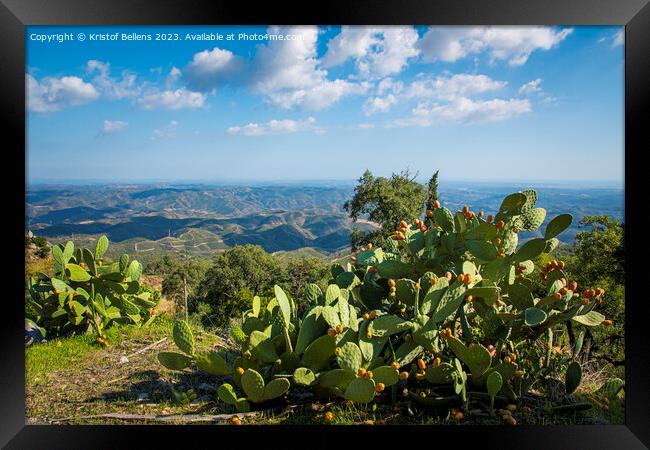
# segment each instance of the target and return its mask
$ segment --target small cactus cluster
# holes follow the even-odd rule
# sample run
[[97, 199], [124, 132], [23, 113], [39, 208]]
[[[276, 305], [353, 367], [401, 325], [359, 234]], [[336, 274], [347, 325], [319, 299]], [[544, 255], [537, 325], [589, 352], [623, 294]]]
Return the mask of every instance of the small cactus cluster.
[[98, 239], [94, 251], [87, 248], [76, 248], [70, 240], [64, 245], [60, 244], [52, 247], [52, 253], [54, 260], [54, 277], [38, 272], [27, 280], [28, 297], [26, 301], [27, 318], [43, 328], [53, 335], [58, 335], [80, 331], [95, 332], [98, 336], [96, 341], [101, 345], [108, 346], [103, 330], [114, 324], [133, 324], [148, 325], [155, 317], [151, 310], [158, 304], [158, 299], [153, 297], [151, 293], [144, 290], [139, 282], [142, 271], [142, 265], [137, 260], [129, 261], [129, 255], [123, 254], [117, 262], [108, 262], [103, 259], [110, 242], [105, 235]]
[[[563, 263], [557, 262], [542, 268], [543, 294], [533, 278], [537, 257], [552, 252], [558, 244], [557, 236], [571, 225], [572, 217], [564, 213], [549, 221], [542, 236], [519, 245], [519, 231], [536, 231], [546, 219], [546, 210], [535, 207], [537, 194], [531, 190], [508, 195], [494, 216], [464, 208], [454, 214], [436, 201], [433, 209], [425, 212], [427, 223], [418, 218], [403, 222], [382, 247], [370, 245], [350, 258], [348, 265], [334, 264], [331, 269], [331, 279], [325, 291], [315, 284], [309, 284], [295, 301], [276, 285], [275, 296], [263, 309], [259, 297], [254, 297], [251, 309], [243, 313], [241, 327], [230, 330], [239, 349], [219, 358], [219, 375], [230, 375], [235, 386], [226, 383], [218, 389], [220, 400], [246, 412], [251, 405], [282, 397], [292, 386], [308, 387], [318, 396], [367, 403], [400, 387], [415, 402], [438, 407], [460, 399], [466, 403], [470, 392], [483, 394], [493, 402], [497, 394], [514, 402], [552, 367], [566, 367], [567, 395], [574, 391], [580, 381], [580, 366], [573, 360], [578, 348], [568, 357], [553, 357], [549, 349], [546, 360], [531, 363], [525, 351], [545, 335], [548, 349], [553, 347], [553, 331], [569, 320], [584, 326], [609, 325], [603, 315], [593, 310], [605, 293], [598, 289], [589, 289], [579, 296], [576, 281], [567, 282]], [[190, 353], [181, 365], [172, 363], [169, 357], [159, 358], [161, 363], [171, 369], [185, 369], [192, 361]], [[452, 414], [457, 421], [463, 418], [461, 410]], [[576, 302], [576, 296], [589, 301]]]

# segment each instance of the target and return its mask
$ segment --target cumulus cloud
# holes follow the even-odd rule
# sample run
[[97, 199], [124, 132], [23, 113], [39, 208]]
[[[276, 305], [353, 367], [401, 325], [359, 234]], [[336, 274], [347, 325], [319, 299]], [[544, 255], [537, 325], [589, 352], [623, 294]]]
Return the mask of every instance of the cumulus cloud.
[[436, 123], [475, 123], [501, 121], [532, 111], [531, 105], [528, 99], [506, 99], [474, 100], [464, 97], [459, 97], [446, 104], [422, 102], [413, 109], [411, 118], [399, 119], [388, 123], [388, 127], [421, 126], [430, 126]]
[[415, 45], [418, 40], [418, 32], [412, 27], [395, 26], [381, 27], [351, 26], [343, 26], [340, 33], [329, 41], [327, 45], [328, 49], [322, 60], [322, 65], [326, 68], [342, 65], [351, 58], [355, 60], [355, 65], [359, 76], [363, 78], [376, 79], [401, 72], [408, 64], [408, 60], [417, 56], [419, 52]]
[[624, 44], [625, 35], [624, 34], [624, 29], [622, 29], [616, 33], [613, 37], [611, 47], [616, 47], [620, 46]]
[[519, 66], [525, 64], [532, 53], [537, 50], [549, 50], [556, 46], [572, 33], [572, 28], [556, 29], [551, 27], [533, 26], [466, 27], [444, 26], [435, 26], [430, 28], [416, 46], [422, 51], [422, 61], [427, 62], [434, 62], [440, 60], [446, 62], [454, 62], [469, 55], [484, 52], [488, 53], [492, 61], [506, 61], [512, 66]]
[[115, 100], [126, 99], [131, 99], [137, 97], [141, 91], [141, 87], [137, 83], [137, 78], [136, 74], [125, 70], [121, 72], [120, 78], [110, 76], [110, 63], [104, 62], [97, 60], [88, 60], [86, 67], [86, 72], [91, 75], [94, 75], [91, 82], [100, 92], [106, 98]]
[[375, 97], [367, 99], [363, 106], [363, 110], [366, 115], [372, 115], [378, 113], [384, 113], [389, 111], [392, 106], [398, 102], [397, 96], [393, 94], [390, 94], [384, 97]]
[[205, 50], [194, 54], [192, 61], [183, 69], [183, 76], [191, 89], [202, 91], [210, 91], [217, 87], [218, 83], [226, 79], [239, 71], [243, 65], [242, 59], [230, 51], [216, 47], [211, 50]]
[[152, 140], [171, 139], [176, 137], [176, 131], [178, 126], [178, 122], [172, 119], [166, 126], [156, 129], [154, 129], [153, 133]]
[[501, 89], [507, 85], [507, 82], [503, 81], [494, 80], [487, 76], [480, 74], [476, 75], [472, 74], [447, 74], [442, 76], [432, 77], [422, 77], [416, 80], [410, 85], [406, 91], [407, 98], [426, 98], [445, 99], [449, 100], [461, 96], [466, 96], [484, 93]]
[[171, 89], [177, 84], [180, 79], [182, 75], [182, 74], [181, 70], [174, 66], [170, 71], [165, 80], [165, 86], [167, 89]]
[[144, 94], [138, 99], [138, 103], [143, 109], [148, 110], [160, 108], [173, 110], [186, 109], [194, 109], [203, 107], [206, 100], [206, 94], [191, 91], [183, 87], [175, 90], [169, 90], [161, 91], [154, 89]]
[[529, 95], [535, 93], [540, 93], [544, 91], [541, 87], [542, 79], [538, 78], [536, 79], [524, 84], [519, 88], [518, 93], [525, 95]]
[[65, 76], [60, 78], [50, 77], [43, 78], [40, 82], [29, 74], [26, 74], [27, 96], [27, 106], [30, 111], [42, 113], [58, 111], [64, 108], [74, 106], [79, 106], [93, 101], [99, 98], [100, 94], [93, 85], [82, 80], [81, 78], [73, 76]]
[[341, 79], [331, 80], [327, 78], [327, 71], [320, 67], [317, 57], [317, 46], [318, 28], [313, 26], [269, 27], [268, 34], [289, 34], [298, 35], [300, 39], [271, 41], [266, 45], [259, 45], [253, 67], [251, 86], [252, 92], [266, 96], [271, 103], [282, 108], [287, 109], [297, 106], [309, 110], [321, 110], [327, 108], [348, 95], [365, 93], [368, 89], [368, 85], [363, 83], [354, 83]]
[[467, 97], [501, 89], [508, 84], [504, 81], [494, 80], [485, 75], [463, 74], [448, 74], [432, 77], [421, 74], [416, 80], [405, 87], [402, 83], [386, 82], [387, 78], [379, 83], [377, 89], [377, 93], [392, 92], [382, 97], [378, 96], [369, 99], [364, 103], [363, 110], [366, 115], [388, 112], [392, 106], [402, 101], [433, 99], [450, 101], [460, 97]]
[[279, 120], [274, 120], [264, 123], [252, 123], [242, 126], [237, 126], [228, 128], [228, 133], [232, 135], [257, 136], [287, 134], [305, 131], [310, 131], [320, 133], [323, 131], [320, 127], [316, 126], [316, 118], [310, 117], [304, 121], [287, 119]]
[[107, 134], [116, 133], [125, 130], [129, 124], [127, 122], [118, 120], [114, 121], [108, 120], [104, 120], [102, 130], [102, 134]]

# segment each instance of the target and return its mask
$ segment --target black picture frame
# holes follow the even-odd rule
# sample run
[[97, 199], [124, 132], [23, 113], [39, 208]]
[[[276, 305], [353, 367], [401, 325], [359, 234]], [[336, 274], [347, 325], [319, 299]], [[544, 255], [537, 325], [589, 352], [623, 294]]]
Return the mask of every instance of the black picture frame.
[[[5, 319], [0, 331], [2, 338], [0, 389], [0, 444], [10, 448], [131, 448], [157, 440], [165, 446], [198, 446], [195, 433], [200, 433], [206, 445], [250, 445], [249, 439], [264, 439], [266, 443], [312, 445], [351, 445], [354, 439], [372, 445], [381, 444], [385, 433], [401, 433], [396, 438], [405, 445], [442, 443], [443, 439], [463, 447], [540, 448], [630, 449], [650, 447], [650, 343], [646, 330], [650, 309], [637, 280], [643, 280], [642, 263], [634, 264], [645, 238], [640, 233], [644, 204], [636, 201], [634, 193], [642, 191], [645, 184], [643, 156], [648, 147], [644, 140], [649, 117], [650, 89], [650, 7], [647, 0], [487, 0], [421, 1], [353, 0], [321, 3], [267, 2], [251, 3], [219, 0], [0, 0], [1, 87], [0, 108], [6, 130], [3, 136], [5, 157], [16, 156], [10, 164], [5, 164], [4, 189], [5, 221], [12, 232], [6, 241], [4, 284], [8, 291], [3, 297]], [[337, 24], [483, 25], [625, 25], [625, 153], [626, 291], [626, 425], [614, 426], [476, 427], [472, 426], [428, 427], [360, 427], [294, 428], [289, 436], [283, 427], [216, 427], [132, 426], [115, 428], [108, 426], [45, 426], [25, 425], [25, 396], [23, 308], [19, 279], [24, 276], [14, 255], [24, 254], [20, 237], [24, 232], [24, 192], [20, 194], [18, 178], [25, 174], [25, 117], [25, 27], [29, 25], [272, 24]]]

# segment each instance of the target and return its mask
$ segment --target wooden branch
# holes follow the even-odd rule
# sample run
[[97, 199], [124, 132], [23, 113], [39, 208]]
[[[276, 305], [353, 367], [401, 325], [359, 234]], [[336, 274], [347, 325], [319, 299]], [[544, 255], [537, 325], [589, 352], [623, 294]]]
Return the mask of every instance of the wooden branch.
[[154, 347], [167, 340], [167, 337], [165, 337], [135, 352], [126, 357], [130, 359], [132, 357], [142, 353]]
[[254, 417], [265, 413], [290, 411], [303, 405], [290, 405], [287, 407], [283, 407], [244, 413], [222, 414], [213, 415], [195, 414], [144, 415], [138, 414], [131, 414], [109, 413], [105, 414], [69, 417], [57, 419], [51, 419], [50, 422], [63, 422], [73, 420], [99, 418], [105, 418], [122, 420], [166, 422], [175, 422], [180, 421], [186, 423], [225, 421], [230, 420], [233, 416], [244, 417]]
[[595, 353], [590, 354], [594, 359], [598, 359], [606, 361], [616, 367], [623, 366], [625, 365], [625, 360], [615, 360], [610, 357], [609, 356]]

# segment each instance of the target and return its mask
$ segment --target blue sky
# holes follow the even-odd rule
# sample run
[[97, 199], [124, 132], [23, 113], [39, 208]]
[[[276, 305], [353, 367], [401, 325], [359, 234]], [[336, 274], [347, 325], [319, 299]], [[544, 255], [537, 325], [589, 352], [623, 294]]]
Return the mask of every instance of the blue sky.
[[[439, 168], [442, 180], [584, 182], [622, 182], [624, 154], [624, 49], [621, 27], [231, 27], [28, 27], [27, 37], [27, 173], [30, 182], [89, 179], [110, 181], [191, 180], [195, 181], [357, 179], [366, 168], [381, 176], [408, 168], [425, 178]], [[172, 39], [156, 41], [157, 33]]]

